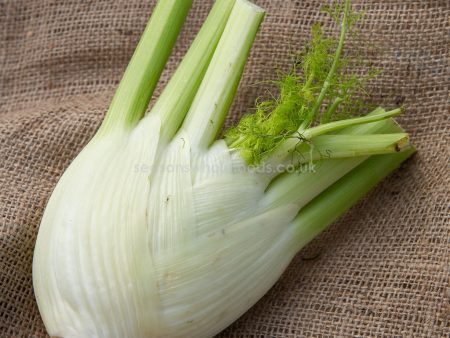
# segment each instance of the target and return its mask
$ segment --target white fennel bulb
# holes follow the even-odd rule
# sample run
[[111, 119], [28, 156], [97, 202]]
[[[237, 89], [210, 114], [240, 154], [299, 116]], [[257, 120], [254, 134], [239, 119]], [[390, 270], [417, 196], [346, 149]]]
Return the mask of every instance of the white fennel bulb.
[[[339, 146], [336, 157], [324, 162], [320, 168], [302, 175], [271, 170], [252, 170], [236, 149], [230, 148], [224, 140], [215, 140], [234, 96], [247, 57], [263, 15], [260, 8], [244, 0], [233, 1], [219, 0], [214, 6], [204, 26], [163, 93], [149, 113], [143, 116], [150, 97], [190, 5], [188, 0], [161, 0], [155, 10], [104, 121], [97, 134], [65, 171], [49, 199], [40, 227], [33, 262], [33, 280], [38, 306], [47, 330], [52, 337], [87, 338], [211, 337], [229, 325], [260, 299], [277, 280], [295, 254], [309, 241], [408, 156], [412, 151], [367, 158], [373, 154], [384, 154], [405, 147], [406, 134], [388, 118], [398, 113], [378, 110], [364, 118], [343, 121], [341, 125], [328, 124], [324, 130], [306, 129], [312, 139]], [[286, 164], [283, 151], [292, 147], [287, 141], [266, 163]], [[346, 137], [360, 137], [362, 146], [349, 149]], [[330, 141], [322, 135], [333, 129], [337, 138]], [[346, 132], [340, 139], [338, 128]], [[371, 137], [378, 134], [377, 143]]]

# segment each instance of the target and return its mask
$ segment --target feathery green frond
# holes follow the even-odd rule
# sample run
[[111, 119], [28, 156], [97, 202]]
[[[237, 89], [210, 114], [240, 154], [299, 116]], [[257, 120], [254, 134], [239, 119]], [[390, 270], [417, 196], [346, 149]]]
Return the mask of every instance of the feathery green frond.
[[323, 9], [341, 26], [341, 37], [326, 36], [320, 24], [316, 23], [312, 28], [310, 41], [305, 48], [295, 56], [293, 65], [289, 71], [281, 74], [275, 84], [278, 94], [266, 100], [257, 99], [255, 112], [244, 116], [237, 125], [226, 132], [225, 138], [230, 148], [238, 150], [243, 158], [250, 164], [258, 164], [288, 138], [295, 137], [301, 142], [298, 131], [320, 123], [325, 123], [353, 116], [367, 112], [368, 106], [364, 104], [366, 82], [377, 74], [372, 70], [362, 75], [352, 73], [349, 68], [355, 61], [352, 56], [344, 55], [340, 52], [344, 43], [344, 39], [350, 27], [356, 22], [360, 15], [349, 11], [349, 5], [347, 1]]

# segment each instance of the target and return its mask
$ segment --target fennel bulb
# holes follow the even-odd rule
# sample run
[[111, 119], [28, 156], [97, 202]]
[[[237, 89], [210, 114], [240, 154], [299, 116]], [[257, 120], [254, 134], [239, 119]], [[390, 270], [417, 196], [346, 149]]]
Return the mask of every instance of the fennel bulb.
[[[251, 170], [239, 132], [232, 132], [232, 141], [215, 140], [234, 97], [246, 59], [263, 16], [263, 10], [245, 0], [218, 0], [183, 61], [149, 114], [143, 115], [190, 4], [188, 0], [161, 0], [157, 5], [99, 131], [63, 174], [49, 200], [40, 226], [33, 263], [33, 280], [38, 306], [47, 330], [52, 337], [79, 338], [211, 337], [232, 323], [268, 291], [300, 249], [412, 153], [405, 133], [391, 119], [399, 110], [387, 112], [380, 108], [365, 117], [332, 122], [312, 127], [305, 120], [299, 127], [306, 142], [297, 149], [298, 139], [287, 138], [276, 144], [270, 156], [260, 157], [267, 166], [265, 170]], [[300, 164], [319, 158], [320, 152], [310, 149], [313, 142], [324, 148], [332, 146], [332, 157], [303, 175], [285, 170], [293, 157]], [[317, 101], [312, 110], [315, 115], [321, 102]]]

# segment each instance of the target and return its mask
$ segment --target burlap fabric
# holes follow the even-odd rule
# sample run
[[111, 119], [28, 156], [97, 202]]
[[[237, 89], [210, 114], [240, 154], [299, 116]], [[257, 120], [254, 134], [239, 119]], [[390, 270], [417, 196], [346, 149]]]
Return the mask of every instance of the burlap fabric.
[[[449, 246], [449, 90], [450, 2], [446, 0], [367, 0], [354, 3], [354, 7], [362, 9], [367, 13], [353, 47], [361, 49], [371, 64], [384, 69], [382, 73], [369, 87], [371, 99], [388, 107], [404, 104], [408, 108], [400, 120], [418, 147], [418, 154], [378, 187], [362, 202], [296, 257], [287, 271], [271, 291], [243, 317], [224, 332], [220, 337], [376, 337], [444, 337], [450, 333]], [[0, 154], [0, 327], [1, 337], [46, 337], [33, 295], [31, 276], [32, 253], [41, 216], [47, 201], [60, 175], [95, 132], [145, 25], [153, 4], [145, 0], [0, 0], [1, 49], [0, 104]], [[254, 84], [274, 77], [274, 69], [288, 67], [292, 50], [301, 46], [307, 40], [310, 24], [318, 20], [330, 27], [330, 21], [319, 10], [321, 2], [313, 0], [259, 0], [258, 4], [266, 8], [268, 13], [255, 44], [228, 123], [235, 121], [263, 91]], [[211, 5], [211, 1], [199, 1], [195, 3], [163, 78], [164, 83], [189, 44]]]

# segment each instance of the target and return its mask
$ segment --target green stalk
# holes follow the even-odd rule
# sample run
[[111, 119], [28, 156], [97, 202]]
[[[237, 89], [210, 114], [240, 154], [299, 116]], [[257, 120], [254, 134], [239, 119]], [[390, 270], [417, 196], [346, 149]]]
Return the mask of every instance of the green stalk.
[[100, 133], [106, 132], [113, 128], [129, 128], [136, 124], [144, 114], [161, 73], [164, 68], [183, 23], [192, 4], [192, 0], [160, 0], [157, 4], [122, 79], [116, 92], [100, 129]]
[[178, 129], [190, 107], [212, 58], [225, 27], [236, 0], [217, 0], [185, 56], [152, 109], [152, 113], [158, 113], [161, 117], [163, 128], [161, 132], [164, 139], [170, 139]]
[[282, 174], [271, 183], [261, 203], [262, 210], [266, 210], [282, 206], [288, 204], [294, 204], [299, 208], [301, 208], [339, 179], [363, 162], [368, 157], [354, 157], [343, 159], [330, 159], [324, 160], [319, 163], [310, 163], [302, 165], [294, 172], [287, 172]]
[[[401, 113], [401, 109], [397, 109], [387, 112], [381, 108], [377, 108], [366, 116], [327, 123], [319, 126], [307, 129], [297, 136], [298, 135], [293, 135], [293, 137], [286, 140], [272, 153], [266, 161], [268, 163], [282, 163], [293, 156], [294, 153], [304, 150], [309, 148], [306, 142], [326, 133], [335, 132], [351, 126], [363, 124], [368, 124], [395, 116], [399, 115]], [[369, 144], [365, 142], [368, 148], [367, 150], [367, 154], [373, 154], [377, 146], [376, 139], [368, 139], [365, 141], [373, 140], [375, 144]], [[359, 152], [364, 152], [362, 145], [358, 149]]]
[[215, 138], [222, 125], [228, 111], [233, 101], [234, 96], [241, 78], [245, 63], [257, 32], [265, 12], [259, 7], [245, 0], [238, 0], [233, 8], [228, 22], [203, 80], [189, 112], [183, 124], [183, 129], [189, 134], [191, 145], [201, 147], [207, 147]]
[[322, 120], [324, 121], [322, 122], [328, 122], [333, 115], [336, 110], [340, 104], [341, 102], [342, 104], [343, 100], [341, 97], [338, 97], [334, 99], [334, 101], [328, 107], [326, 111]]
[[[343, 176], [348, 173], [369, 157], [365, 156], [358, 156], [358, 157], [338, 159], [324, 159], [312, 165], [302, 165], [297, 172], [291, 173], [284, 173], [275, 179], [268, 188], [262, 204], [263, 209], [268, 209], [283, 205], [287, 203], [294, 203], [300, 208], [304, 206], [319, 194]], [[381, 133], [402, 133], [403, 131], [393, 119], [387, 119], [381, 121], [349, 127], [342, 130], [348, 134], [363, 135]]]
[[316, 115], [319, 110], [331, 84], [331, 81], [336, 71], [344, 45], [345, 39], [347, 32], [348, 28], [349, 10], [349, 0], [345, 0], [344, 5], [344, 10], [342, 22], [341, 26], [342, 26], [339, 40], [335, 55], [329, 72], [324, 82], [323, 86], [319, 95], [313, 106], [309, 115], [302, 124], [299, 129], [300, 131], [306, 129], [314, 119]]
[[377, 184], [398, 167], [404, 161], [414, 153], [415, 149], [411, 147], [407, 150], [400, 153], [374, 156], [365, 161], [318, 196], [303, 208], [301, 210], [292, 224], [295, 227], [298, 249], [302, 248], [348, 210], [362, 198]]
[[387, 112], [380, 108], [376, 108], [373, 112], [365, 116], [337, 121], [319, 125], [315, 127], [305, 130], [302, 135], [306, 139], [310, 139], [314, 137], [339, 130], [350, 126], [355, 125], [373, 122], [400, 115], [401, 111], [401, 107]]
[[302, 143], [301, 147], [294, 152], [293, 163], [305, 163], [311, 161], [323, 159], [354, 157], [398, 152], [405, 148], [409, 142], [408, 133], [393, 133], [391, 134], [355, 135], [325, 135], [319, 136], [313, 139], [310, 144]]

